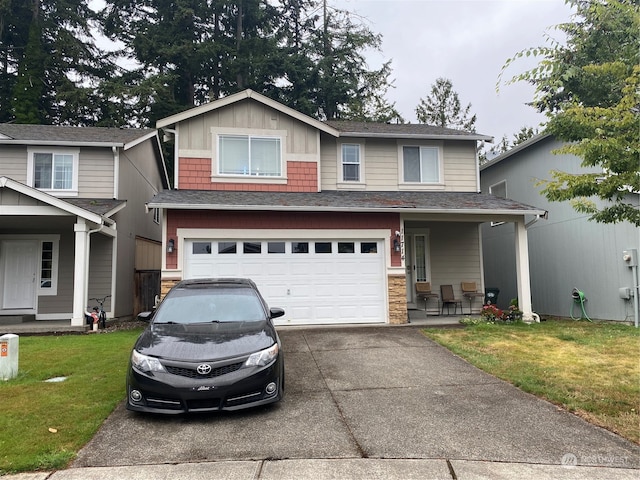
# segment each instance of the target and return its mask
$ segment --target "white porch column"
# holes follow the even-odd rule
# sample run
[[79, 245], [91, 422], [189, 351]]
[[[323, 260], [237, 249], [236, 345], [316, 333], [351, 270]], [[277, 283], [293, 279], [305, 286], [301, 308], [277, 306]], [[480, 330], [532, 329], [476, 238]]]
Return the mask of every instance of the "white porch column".
[[83, 218], [77, 218], [77, 222], [74, 226], [75, 238], [74, 277], [73, 309], [71, 323], [72, 326], [83, 326], [85, 323], [84, 314], [86, 307], [88, 283], [88, 270], [87, 266], [89, 247], [89, 229]]
[[523, 313], [523, 321], [530, 323], [530, 322], [539, 321], [537, 315], [532, 312], [530, 277], [528, 243], [527, 232], [523, 218], [515, 223], [515, 241], [517, 285], [519, 308]]

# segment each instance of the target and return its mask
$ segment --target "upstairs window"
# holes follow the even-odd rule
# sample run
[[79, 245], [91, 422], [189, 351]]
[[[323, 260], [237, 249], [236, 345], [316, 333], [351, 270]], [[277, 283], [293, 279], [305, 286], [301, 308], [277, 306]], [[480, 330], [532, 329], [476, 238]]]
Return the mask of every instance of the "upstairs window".
[[41, 190], [48, 191], [54, 194], [71, 195], [77, 195], [78, 171], [78, 151], [59, 151], [53, 150], [49, 151], [43, 150], [29, 149], [28, 162], [28, 177], [27, 181], [30, 186]]
[[504, 198], [507, 198], [507, 188], [506, 181], [504, 180], [502, 181], [497, 183], [489, 187], [489, 193], [496, 196]]
[[258, 176], [277, 177], [282, 176], [282, 161], [281, 142], [280, 138], [242, 135], [218, 135], [218, 151], [219, 155], [218, 168], [218, 173], [222, 175]]
[[356, 144], [342, 144], [341, 148], [342, 168], [342, 180], [345, 182], [360, 182], [361, 178], [360, 167], [360, 145]]
[[438, 147], [412, 146], [404, 146], [402, 149], [403, 182], [408, 183], [440, 183], [440, 151]]

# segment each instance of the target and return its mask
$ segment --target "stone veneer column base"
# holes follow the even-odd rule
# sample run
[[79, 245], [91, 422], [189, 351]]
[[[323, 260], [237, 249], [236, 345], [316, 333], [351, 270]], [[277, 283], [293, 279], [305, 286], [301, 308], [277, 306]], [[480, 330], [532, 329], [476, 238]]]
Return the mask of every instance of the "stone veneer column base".
[[161, 280], [161, 292], [160, 299], [162, 300], [173, 286], [177, 284], [181, 279], [177, 278], [166, 278]]
[[388, 282], [389, 314], [389, 324], [404, 324], [408, 323], [407, 299], [406, 292], [406, 277], [403, 275], [388, 275]]

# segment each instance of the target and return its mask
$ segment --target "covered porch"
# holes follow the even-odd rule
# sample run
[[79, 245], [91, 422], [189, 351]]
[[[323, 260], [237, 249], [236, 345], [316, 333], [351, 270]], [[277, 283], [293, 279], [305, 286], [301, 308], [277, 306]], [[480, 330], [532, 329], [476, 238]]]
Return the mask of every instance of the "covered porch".
[[114, 281], [116, 224], [109, 217], [125, 206], [127, 202], [110, 200], [92, 201], [77, 198], [61, 199], [30, 187], [6, 177], [0, 177], [0, 216], [2, 220], [0, 230], [0, 320], [17, 323], [62, 321], [73, 327], [85, 327], [84, 315], [89, 297], [112, 294], [111, 303], [104, 305], [108, 311], [114, 303]]

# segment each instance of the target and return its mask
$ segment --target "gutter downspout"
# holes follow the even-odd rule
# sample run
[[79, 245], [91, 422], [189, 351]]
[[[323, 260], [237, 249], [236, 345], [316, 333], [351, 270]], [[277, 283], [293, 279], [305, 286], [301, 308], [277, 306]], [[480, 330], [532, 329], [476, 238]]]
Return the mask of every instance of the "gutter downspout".
[[173, 135], [174, 137], [174, 184], [173, 188], [177, 190], [179, 187], [178, 177], [179, 169], [179, 158], [178, 154], [179, 148], [179, 135], [177, 127], [174, 129], [164, 128], [164, 131]]
[[112, 146], [112, 150], [114, 161], [114, 185], [113, 198], [115, 199], [119, 198], [118, 193], [119, 195], [119, 172], [120, 168], [119, 163], [119, 150], [117, 146]]

